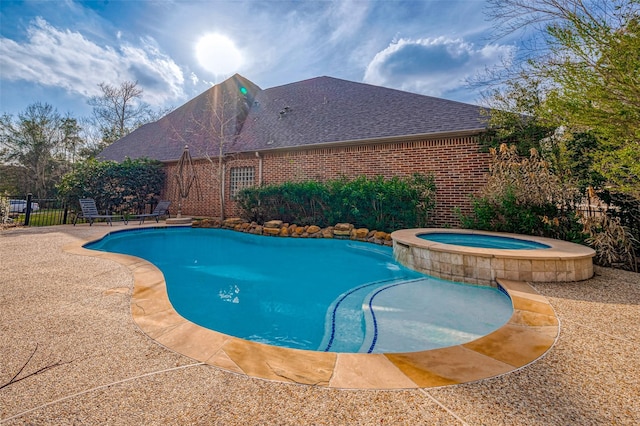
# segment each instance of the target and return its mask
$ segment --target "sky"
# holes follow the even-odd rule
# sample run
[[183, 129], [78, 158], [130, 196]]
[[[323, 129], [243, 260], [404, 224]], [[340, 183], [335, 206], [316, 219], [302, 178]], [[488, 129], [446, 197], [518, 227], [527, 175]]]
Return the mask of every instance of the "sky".
[[71, 0], [23, 1], [0, 0], [0, 113], [16, 115], [34, 102], [50, 103], [61, 113], [80, 118], [91, 114], [88, 98], [101, 94], [99, 83], [118, 86], [125, 81], [136, 81], [143, 92], [143, 100], [156, 109], [175, 108], [234, 74], [239, 73], [264, 89], [321, 76], [328, 76], [470, 103], [479, 103], [479, 89], [469, 87], [467, 81], [488, 67], [498, 65], [517, 50], [517, 40], [502, 39], [490, 41], [492, 23], [484, 16], [485, 0], [377, 0], [373, 1], [255, 0], [236, 1], [122, 0], [78, 1]]

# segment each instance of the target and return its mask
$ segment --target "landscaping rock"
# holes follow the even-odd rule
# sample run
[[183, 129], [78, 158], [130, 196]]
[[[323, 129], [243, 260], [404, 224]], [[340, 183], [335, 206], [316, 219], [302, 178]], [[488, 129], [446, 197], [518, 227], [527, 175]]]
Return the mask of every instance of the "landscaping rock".
[[276, 228], [280, 229], [282, 227], [283, 223], [283, 221], [279, 220], [272, 220], [264, 223], [264, 228]]
[[263, 227], [262, 234], [264, 235], [268, 235], [275, 236], [280, 234], [280, 228], [271, 228]]
[[370, 231], [366, 228], [360, 228], [356, 230], [355, 231], [355, 238], [361, 240], [367, 239], [366, 238], [367, 236], [369, 232]]
[[339, 223], [334, 226], [334, 230], [345, 231], [349, 231], [354, 228], [354, 225], [349, 223]]
[[378, 231], [374, 234], [374, 238], [377, 239], [381, 240], [385, 240], [388, 234], [382, 231]]
[[321, 228], [316, 225], [309, 225], [301, 226], [294, 224], [285, 223], [281, 220], [270, 220], [259, 226], [256, 222], [249, 222], [241, 218], [230, 218], [223, 220], [216, 218], [205, 218], [194, 222], [193, 227], [221, 227], [238, 231], [259, 235], [300, 238], [326, 238], [349, 239], [373, 243], [381, 245], [392, 246], [393, 244], [390, 234], [382, 231], [370, 230], [366, 228], [356, 228], [352, 223], [339, 223], [334, 226], [330, 226], [326, 228]]
[[355, 227], [351, 224], [347, 223], [339, 223], [334, 226], [333, 233], [334, 236], [347, 237], [351, 236], [351, 230]]
[[226, 228], [235, 228], [235, 226], [241, 224], [245, 222], [243, 219], [239, 218], [229, 218], [224, 220], [222, 225]]
[[307, 232], [311, 235], [311, 234], [315, 234], [321, 231], [321, 228], [315, 225], [312, 225], [307, 228]]
[[207, 228], [218, 228], [222, 226], [222, 221], [219, 219], [205, 218], [194, 222], [192, 226], [194, 227]]

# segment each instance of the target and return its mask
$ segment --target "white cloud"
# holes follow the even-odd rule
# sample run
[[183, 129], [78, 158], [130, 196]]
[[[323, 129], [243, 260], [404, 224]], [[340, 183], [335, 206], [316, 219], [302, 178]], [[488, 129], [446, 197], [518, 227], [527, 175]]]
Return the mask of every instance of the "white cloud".
[[514, 46], [492, 44], [484, 46], [478, 46], [460, 39], [454, 39], [443, 37], [416, 39], [399, 38], [390, 43], [388, 47], [377, 53], [367, 66], [363, 80], [368, 83], [439, 97], [446, 97], [448, 93], [452, 93], [465, 87], [466, 81], [481, 72], [486, 68], [499, 64], [502, 58], [510, 56]]
[[191, 72], [189, 78], [193, 86], [196, 86], [199, 82], [200, 80], [197, 75], [193, 72]]
[[336, 3], [331, 3], [332, 7], [329, 10], [328, 22], [334, 27], [333, 31], [330, 37], [331, 41], [335, 41], [350, 37], [357, 34], [366, 18], [370, 5], [366, 2], [350, 0], [344, 0]]
[[125, 42], [118, 46], [100, 46], [86, 38], [78, 32], [57, 29], [41, 18], [36, 18], [28, 28], [27, 41], [21, 43], [5, 38], [0, 38], [0, 62], [4, 79], [16, 81], [21, 80], [45, 86], [61, 88], [69, 92], [85, 97], [100, 95], [99, 83], [103, 82], [113, 85], [118, 85], [124, 81], [138, 81], [143, 91], [144, 100], [154, 106], [160, 106], [170, 101], [183, 98], [184, 77], [180, 68], [173, 60], [158, 49], [152, 39], [141, 39], [139, 47]]

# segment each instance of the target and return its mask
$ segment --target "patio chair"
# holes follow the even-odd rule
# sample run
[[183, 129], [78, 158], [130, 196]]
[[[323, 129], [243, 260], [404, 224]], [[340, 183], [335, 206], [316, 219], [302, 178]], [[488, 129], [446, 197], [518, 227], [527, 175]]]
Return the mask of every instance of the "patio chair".
[[125, 224], [127, 224], [126, 218], [122, 215], [112, 215], [108, 214], [104, 215], [99, 214], [94, 199], [90, 198], [86, 199], [81, 199], [79, 200], [82, 212], [74, 217], [73, 225], [75, 226], [78, 219], [81, 218], [89, 221], [91, 227], [95, 219], [106, 219], [107, 223], [112, 227], [112, 218], [119, 218], [124, 221]]
[[140, 219], [140, 225], [144, 223], [145, 219], [151, 217], [155, 218], [155, 219], [158, 224], [160, 216], [169, 216], [168, 208], [172, 201], [162, 200], [161, 199], [154, 209], [152, 213], [148, 214], [142, 214], [133, 216], [137, 219]]

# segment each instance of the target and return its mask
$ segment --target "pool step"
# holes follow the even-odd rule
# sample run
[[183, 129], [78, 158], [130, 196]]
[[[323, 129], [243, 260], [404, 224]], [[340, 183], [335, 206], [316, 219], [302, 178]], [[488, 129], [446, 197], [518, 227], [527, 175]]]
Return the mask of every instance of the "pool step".
[[365, 303], [368, 303], [368, 297], [378, 289], [396, 285], [415, 280], [404, 278], [394, 278], [394, 279], [372, 282], [355, 288], [339, 296], [331, 305], [327, 311], [324, 337], [318, 349], [319, 351], [342, 352], [358, 352], [363, 347], [367, 330], [365, 329], [367, 322], [372, 322], [365, 319]]

